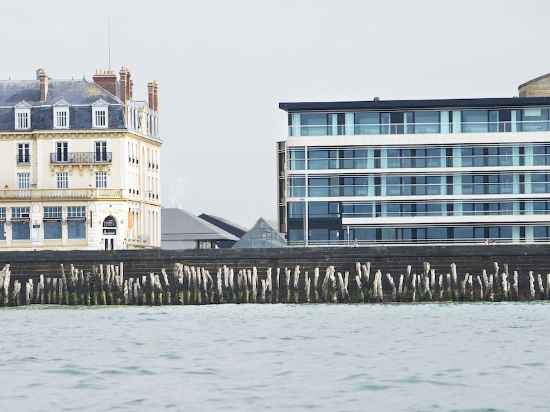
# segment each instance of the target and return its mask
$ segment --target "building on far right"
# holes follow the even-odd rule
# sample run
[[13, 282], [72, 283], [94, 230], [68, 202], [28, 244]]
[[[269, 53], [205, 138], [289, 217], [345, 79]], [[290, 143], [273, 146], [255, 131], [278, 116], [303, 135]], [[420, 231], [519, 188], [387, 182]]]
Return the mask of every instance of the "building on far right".
[[288, 136], [277, 143], [279, 231], [285, 233], [290, 246], [340, 245], [344, 246], [367, 245], [472, 243], [491, 244], [495, 243], [546, 242], [550, 241], [550, 73], [519, 85], [519, 97], [417, 100], [384, 100], [377, 98], [368, 101], [279, 103], [279, 107], [288, 113]]

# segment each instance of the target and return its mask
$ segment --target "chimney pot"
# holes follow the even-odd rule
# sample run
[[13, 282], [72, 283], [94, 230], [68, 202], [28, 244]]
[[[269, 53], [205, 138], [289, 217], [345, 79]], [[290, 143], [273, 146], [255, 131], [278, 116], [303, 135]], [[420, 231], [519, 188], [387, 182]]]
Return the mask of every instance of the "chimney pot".
[[36, 71], [36, 77], [40, 84], [40, 101], [43, 102], [47, 101], [48, 89], [48, 78], [44, 69], [40, 68]]

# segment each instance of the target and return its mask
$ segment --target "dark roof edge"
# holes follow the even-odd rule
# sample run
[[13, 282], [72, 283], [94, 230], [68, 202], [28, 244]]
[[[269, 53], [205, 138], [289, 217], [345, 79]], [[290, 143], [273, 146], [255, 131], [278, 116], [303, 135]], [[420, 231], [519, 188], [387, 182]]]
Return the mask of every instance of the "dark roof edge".
[[386, 100], [352, 101], [320, 102], [283, 102], [279, 103], [279, 108], [286, 111], [327, 110], [379, 109], [418, 109], [453, 108], [457, 107], [472, 108], [479, 108], [500, 106], [505, 107], [539, 105], [550, 105], [550, 97], [510, 97], [508, 98], [472, 98], [450, 99], [407, 100]]

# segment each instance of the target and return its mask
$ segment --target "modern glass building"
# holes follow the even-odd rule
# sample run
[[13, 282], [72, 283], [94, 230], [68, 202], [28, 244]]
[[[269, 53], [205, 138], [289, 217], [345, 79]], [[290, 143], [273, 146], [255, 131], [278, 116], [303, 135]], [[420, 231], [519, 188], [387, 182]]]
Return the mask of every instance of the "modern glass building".
[[550, 75], [545, 75], [519, 86], [519, 97], [504, 98], [414, 100], [331, 102], [280, 103], [279, 107], [288, 113], [288, 136], [278, 143], [278, 166], [279, 230], [286, 234], [289, 245], [319, 245], [490, 243], [547, 242], [550, 238], [550, 84]]

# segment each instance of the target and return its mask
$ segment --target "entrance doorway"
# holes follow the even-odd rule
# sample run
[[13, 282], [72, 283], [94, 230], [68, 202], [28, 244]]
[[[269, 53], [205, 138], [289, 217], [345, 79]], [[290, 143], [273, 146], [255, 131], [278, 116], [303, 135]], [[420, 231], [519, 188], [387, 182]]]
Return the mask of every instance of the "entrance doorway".
[[103, 233], [103, 238], [104, 250], [115, 250], [115, 241], [117, 233], [117, 224], [116, 219], [112, 216], [107, 216], [104, 220], [102, 225]]

